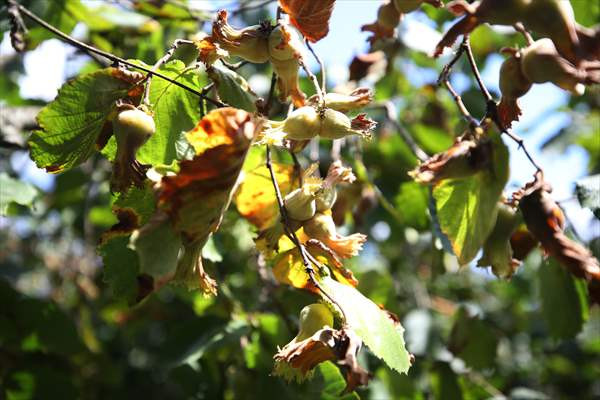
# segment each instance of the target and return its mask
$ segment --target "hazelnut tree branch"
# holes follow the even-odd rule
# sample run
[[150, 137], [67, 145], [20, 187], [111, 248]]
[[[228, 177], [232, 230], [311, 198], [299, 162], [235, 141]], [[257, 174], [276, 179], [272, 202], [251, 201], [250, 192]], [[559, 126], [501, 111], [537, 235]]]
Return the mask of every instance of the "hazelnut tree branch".
[[275, 193], [285, 234], [293, 243], [298, 248], [306, 273], [308, 274], [310, 282], [316, 288], [333, 304], [339, 309], [345, 322], [346, 316], [342, 307], [327, 293], [323, 290], [316, 277], [315, 270], [311, 264], [311, 263], [320, 268], [324, 267], [307, 251], [305, 247], [300, 241], [294, 230], [291, 227], [287, 212], [271, 161], [271, 151], [269, 145], [266, 145], [266, 166], [269, 172]]
[[80, 41], [61, 31], [45, 21], [14, 0], [8, 0], [9, 4], [17, 9], [22, 13], [45, 29], [55, 34], [71, 45], [80, 49], [86, 52], [97, 54], [110, 60], [114, 63], [122, 64], [146, 72], [149, 76], [154, 75], [186, 90], [200, 97], [218, 107], [225, 107], [226, 105], [221, 102], [208, 97], [199, 91], [182, 83], [172, 79], [162, 74], [144, 66], [135, 64], [113, 54], [99, 49]]
[[[469, 122], [472, 125], [478, 126], [480, 124], [470, 115], [461, 98], [451, 85], [448, 79], [453, 66], [463, 54], [467, 53], [467, 59], [476, 81], [486, 102], [486, 116], [483, 118], [491, 118], [494, 123], [501, 132], [513, 140], [523, 152], [536, 170], [536, 173], [543, 171], [526, 147], [523, 139], [517, 135], [503, 127], [498, 115], [497, 104], [486, 87], [482, 79], [478, 68], [470, 45], [469, 36], [465, 35], [459, 49], [451, 61], [443, 67], [442, 71], [438, 80], [438, 84], [444, 84], [454, 99], [459, 109], [463, 115]], [[525, 35], [527, 39], [528, 32], [523, 29], [522, 32], [517, 25], [515, 28]]]
[[322, 60], [314, 50], [307, 39], [305, 37], [304, 42], [305, 44], [320, 66], [321, 74], [321, 89], [323, 93], [326, 93], [326, 72], [325, 68], [324, 63]]
[[176, 39], [173, 43], [169, 49], [162, 58], [161, 58], [153, 65], [152, 69], [152, 73], [149, 73], [148, 75], [143, 97], [143, 104], [150, 106], [150, 90], [152, 78], [154, 74], [156, 74], [157, 70], [171, 58], [178, 47], [183, 44], [193, 44], [194, 42], [190, 40], [182, 39]]

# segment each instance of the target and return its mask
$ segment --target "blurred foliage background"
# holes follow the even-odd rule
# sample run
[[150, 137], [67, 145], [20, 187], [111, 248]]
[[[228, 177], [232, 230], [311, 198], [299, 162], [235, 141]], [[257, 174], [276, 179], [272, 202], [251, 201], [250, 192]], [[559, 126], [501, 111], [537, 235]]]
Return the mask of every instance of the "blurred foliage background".
[[[321, 364], [314, 380], [296, 385], [271, 376], [273, 354], [296, 334], [298, 312], [315, 297], [275, 282], [271, 270], [257, 261], [253, 229], [231, 206], [221, 227], [204, 253], [209, 268], [220, 283], [216, 298], [167, 286], [132, 308], [117, 299], [103, 279], [102, 261], [96, 250], [100, 235], [117, 221], [110, 210], [114, 200], [109, 191], [110, 163], [99, 153], [79, 167], [51, 178], [31, 167], [24, 141], [35, 124], [34, 116], [47, 101], [26, 97], [19, 88], [25, 69], [23, 56], [6, 51], [8, 39], [5, 33], [0, 60], [1, 153], [0, 162], [0, 305], [0, 386], [5, 399], [119, 399], [124, 398], [239, 399], [336, 399], [345, 383], [334, 364]], [[375, 375], [369, 386], [343, 398], [378, 399], [470, 399], [493, 398], [536, 399], [600, 399], [600, 307], [588, 305], [585, 286], [557, 265], [544, 261], [540, 251], [532, 253], [510, 281], [499, 281], [488, 271], [472, 266], [459, 267], [454, 256], [445, 252], [429, 218], [429, 193], [406, 175], [418, 161], [381, 109], [368, 112], [380, 123], [374, 139], [361, 145], [350, 141], [341, 153], [360, 178], [359, 189], [340, 193], [340, 201], [352, 205], [340, 217], [349, 230], [370, 234], [366, 250], [349, 264], [358, 279], [361, 292], [401, 317], [409, 351], [417, 357], [408, 375], [399, 376], [363, 349], [359, 361]], [[213, 2], [189, 7], [186, 1], [136, 0], [118, 1], [32, 0], [20, 2], [57, 27], [116, 55], [153, 64], [177, 38], [188, 38], [210, 29], [211, 7], [238, 10], [235, 2]], [[393, 100], [402, 126], [429, 155], [447, 148], [465, 127], [450, 96], [434, 82], [445, 60], [433, 60], [400, 37], [379, 47], [383, 56], [359, 83], [374, 87], [377, 100]], [[575, 145], [590, 174], [600, 173], [599, 90], [591, 87], [584, 96], [568, 98], [568, 104], [546, 111], [567, 113], [570, 123], [545, 131], [537, 150], [559, 154]], [[499, 48], [524, 43], [514, 32], [481, 26], [472, 35], [473, 50], [481, 70], [498, 57]], [[571, 232], [583, 236], [596, 256], [600, 256], [600, 224], [590, 222], [590, 213], [572, 212]], [[469, 75], [467, 63], [454, 68], [462, 83], [461, 91], [468, 109], [479, 118], [486, 106]], [[236, 12], [231, 25], [242, 26], [273, 18], [275, 3]], [[448, 11], [425, 6], [416, 16], [441, 33], [453, 17]], [[71, 76], [101, 68], [99, 61], [75, 52], [66, 60]], [[579, 22], [587, 26], [600, 22], [599, 7], [580, 0], [572, 2]], [[324, 172], [332, 159], [328, 140], [301, 153], [300, 162], [306, 166], [318, 154]], [[249, 64], [238, 70], [251, 84], [270, 81], [270, 66]], [[30, 22], [30, 51], [53, 36]], [[196, 56], [184, 47], [174, 56], [189, 64]], [[1, 6], [0, 31], [9, 31], [5, 6]], [[275, 103], [272, 117], [285, 116], [286, 105]], [[305, 77], [301, 85], [308, 95], [314, 90]], [[358, 84], [332, 79], [329, 86]], [[511, 144], [512, 157], [525, 157]], [[571, 208], [580, 206], [575, 199], [566, 199]], [[344, 8], [346, 1], [338, 1], [336, 8]], [[561, 177], [547, 176], [552, 184]], [[529, 130], [520, 131], [527, 142]], [[327, 40], [336, 34], [335, 24]]]

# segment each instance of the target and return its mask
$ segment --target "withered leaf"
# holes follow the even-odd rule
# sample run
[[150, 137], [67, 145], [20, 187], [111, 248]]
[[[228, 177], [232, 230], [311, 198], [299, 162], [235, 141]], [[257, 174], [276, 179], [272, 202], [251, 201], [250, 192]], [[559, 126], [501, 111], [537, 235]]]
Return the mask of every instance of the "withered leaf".
[[217, 230], [223, 215], [228, 207], [248, 150], [252, 141], [260, 127], [251, 114], [245, 111], [232, 108], [223, 108], [212, 111], [203, 118], [194, 129], [187, 133], [186, 137], [195, 151], [195, 156], [190, 160], [181, 161], [177, 175], [163, 177], [157, 190], [159, 211], [168, 216], [169, 221], [175, 232], [181, 236], [184, 251], [178, 262], [172, 282], [182, 284], [191, 289], [200, 288], [207, 294], [216, 294], [216, 284], [204, 271], [201, 258], [201, 250], [211, 234]]
[[282, 10], [290, 16], [290, 22], [311, 42], [317, 42], [328, 34], [329, 30], [329, 22], [335, 2], [335, 0], [278, 0]]
[[413, 170], [408, 173], [416, 181], [420, 183], [435, 184], [445, 179], [465, 178], [474, 174], [488, 166], [491, 159], [492, 147], [492, 143], [484, 138], [480, 140], [464, 140], [459, 138], [449, 149], [444, 152], [436, 154]]
[[541, 244], [546, 252], [554, 257], [574, 275], [585, 279], [591, 284], [600, 282], [600, 266], [597, 260], [588, 249], [567, 237], [563, 230], [564, 224], [564, 216], [561, 210], [549, 195], [549, 186], [539, 174], [534, 181], [530, 183], [519, 193], [515, 195], [519, 200], [519, 205], [528, 229]]
[[[264, 166], [260, 166], [245, 173], [244, 179], [239, 188], [234, 199], [238, 212], [261, 231], [274, 225], [279, 217], [279, 211], [274, 189], [271, 180], [268, 169]], [[272, 164], [278, 184], [283, 196], [290, 192], [297, 180], [294, 177], [294, 167], [290, 165], [286, 165], [277, 163]]]
[[359, 365], [356, 356], [362, 345], [360, 338], [352, 331], [346, 328], [339, 330], [325, 327], [306, 339], [298, 342], [294, 340], [275, 354], [275, 367], [274, 374], [281, 376], [289, 380], [294, 379], [300, 381], [305, 379], [313, 368], [323, 361], [333, 361], [341, 368], [347, 383], [344, 393], [353, 391], [358, 386], [366, 385], [370, 377], [369, 373]]

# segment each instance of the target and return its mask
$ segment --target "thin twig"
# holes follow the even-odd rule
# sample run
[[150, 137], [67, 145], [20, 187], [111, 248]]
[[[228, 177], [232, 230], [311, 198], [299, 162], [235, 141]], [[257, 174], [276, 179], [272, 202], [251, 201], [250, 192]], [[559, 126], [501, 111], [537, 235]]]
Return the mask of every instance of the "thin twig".
[[474, 119], [464, 104], [460, 95], [454, 89], [449, 80], [450, 74], [453, 67], [467, 49], [466, 44], [468, 40], [468, 36], [465, 36], [461, 45], [456, 53], [449, 63], [444, 66], [438, 78], [438, 85], [444, 85], [453, 98], [458, 107], [460, 112], [471, 126], [479, 126], [478, 122]]
[[480, 373], [473, 370], [471, 370], [465, 374], [471, 381], [479, 386], [485, 390], [491, 396], [495, 399], [502, 400], [508, 398], [504, 394], [483, 377]]
[[152, 73], [149, 73], [148, 76], [144, 93], [143, 98], [143, 104], [150, 106], [150, 90], [153, 73], [154, 75], [158, 69], [171, 58], [178, 47], [183, 44], [193, 44], [194, 42], [189, 40], [183, 39], [178, 39], [174, 41], [172, 45], [162, 58], [161, 58], [153, 65], [152, 69]]
[[443, 83], [453, 98], [459, 110], [463, 116], [471, 126], [478, 126], [479, 122], [472, 116], [464, 104], [460, 95], [456, 91], [450, 83], [449, 79], [444, 79]]
[[[172, 79], [167, 76], [157, 72], [153, 72], [152, 69], [139, 65], [137, 65], [115, 55], [96, 48], [80, 41], [59, 30], [36, 15], [23, 6], [15, 2], [15, 0], [7, 0], [12, 4], [14, 4], [20, 11], [45, 29], [60, 37], [68, 43], [85, 51], [94, 53], [102, 56], [116, 63], [126, 65], [132, 68], [138, 69], [150, 74], [157, 76], [200, 97], [204, 97], [201, 92], [177, 81]], [[224, 103], [205, 97], [205, 100], [218, 107], [222, 107], [226, 106]]]
[[275, 87], [277, 80], [277, 74], [273, 71], [271, 78], [271, 82], [267, 100], [264, 107], [265, 108], [262, 113], [267, 117], [268, 117], [272, 104], [273, 100]]
[[465, 48], [465, 49], [471, 69], [480, 88], [482, 94], [486, 101], [486, 109], [487, 107], [486, 117], [490, 117], [500, 131], [508, 136], [518, 144], [519, 149], [522, 149], [526, 156], [537, 171], [543, 171], [526, 148], [524, 142], [524, 140], [517, 135], [507, 130], [502, 124], [498, 115], [497, 105], [493, 98], [484, 84], [475, 61], [468, 37], [468, 35], [461, 46]]
[[295, 174], [298, 176], [299, 183], [299, 187], [302, 187], [304, 182], [303, 181], [302, 167], [298, 159], [296, 154], [290, 149], [288, 149], [290, 155], [293, 161]]
[[285, 234], [298, 249], [306, 272], [312, 285], [321, 293], [333, 304], [339, 308], [344, 320], [346, 320], [345, 312], [341, 306], [330, 295], [324, 291], [316, 278], [314, 269], [311, 265], [311, 261], [316, 266], [321, 268], [322, 266], [306, 249], [297, 236], [294, 230], [292, 229], [282, 196], [271, 161], [271, 152], [270, 147], [266, 144], [266, 166], [269, 171], [276, 197]]
[[298, 57], [298, 61], [313, 84], [315, 88], [316, 94], [319, 100], [319, 106], [323, 107], [324, 105], [324, 96], [318, 81], [315, 75], [310, 71], [302, 57]]
[[307, 39], [305, 38], [304, 40], [305, 44], [311, 53], [318, 63], [320, 67], [321, 75], [321, 88], [323, 93], [326, 93], [326, 70], [324, 64], [322, 60], [314, 50]]
[[[449, 81], [449, 77], [452, 67], [465, 52], [467, 54], [467, 58], [476, 81], [486, 102], [486, 115], [484, 119], [489, 117], [503, 134], [505, 134], [518, 144], [518, 148], [522, 150], [532, 165], [536, 168], [537, 172], [544, 172], [533, 158], [525, 146], [524, 140], [517, 135], [507, 130], [502, 124], [498, 115], [497, 105], [484, 83], [482, 79], [471, 48], [468, 35], [465, 35], [459, 49], [453, 58], [448, 64], [444, 66], [438, 80], [438, 84], [444, 84], [454, 99], [460, 111], [470, 124], [472, 126], [476, 126], [480, 124], [473, 118], [464, 104], [461, 97], [454, 89]], [[528, 33], [523, 27], [523, 31], [519, 30], [518, 24], [514, 27], [527, 37]]]
[[469, 36], [466, 34], [461, 46], [465, 49], [470, 66], [479, 87], [482, 94], [487, 102], [494, 101], [491, 95], [484, 84], [479, 71], [476, 63], [474, 57], [470, 44]]
[[541, 168], [533, 158], [525, 146], [524, 141], [521, 137], [505, 129], [503, 129], [499, 126], [497, 121], [495, 121], [496, 125], [501, 129], [501, 132], [505, 134], [513, 140], [517, 144], [519, 149], [521, 149], [529, 160], [532, 165], [536, 168], [537, 172], [543, 172], [542, 168]]
[[414, 140], [412, 136], [402, 124], [398, 120], [396, 109], [394, 105], [391, 101], [388, 101], [378, 106], [383, 108], [386, 114], [386, 119], [393, 125], [395, 129], [400, 135], [416, 157], [423, 162], [429, 159], [429, 157], [425, 151], [421, 149], [418, 145]]

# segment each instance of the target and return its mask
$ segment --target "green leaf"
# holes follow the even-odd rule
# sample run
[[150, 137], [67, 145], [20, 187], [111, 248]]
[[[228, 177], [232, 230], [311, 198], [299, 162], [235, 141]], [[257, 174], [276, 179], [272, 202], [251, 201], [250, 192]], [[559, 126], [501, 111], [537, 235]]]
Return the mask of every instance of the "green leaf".
[[433, 197], [435, 201], [438, 220], [441, 230], [451, 242], [453, 250], [461, 264], [466, 264], [474, 258], [493, 228], [497, 213], [496, 204], [509, 177], [508, 162], [508, 149], [498, 134], [494, 133], [491, 137], [493, 141], [493, 153], [490, 169], [483, 170], [467, 178], [444, 180], [433, 188]]
[[443, 130], [437, 127], [423, 124], [415, 124], [409, 128], [417, 141], [426, 152], [431, 153], [436, 153], [444, 151], [453, 145], [453, 137]]
[[429, 224], [428, 207], [428, 189], [415, 182], [404, 182], [400, 184], [399, 191], [395, 198], [395, 203], [397, 212], [402, 218], [403, 223], [417, 229], [426, 229]]
[[25, 206], [31, 206], [38, 193], [37, 189], [32, 185], [11, 177], [3, 171], [0, 175], [0, 215], [5, 216], [9, 215], [9, 206], [14, 203]]
[[209, 76], [214, 82], [221, 100], [230, 105], [237, 108], [243, 109], [249, 112], [256, 112], [255, 102], [257, 98], [246, 80], [240, 75], [228, 68], [218, 65], [214, 65], [207, 71]]
[[129, 235], [119, 235], [111, 238], [101, 244], [98, 248], [98, 254], [103, 258], [103, 280], [108, 284], [113, 296], [117, 299], [122, 299], [129, 303], [133, 303], [137, 294], [137, 277], [139, 269], [139, 262], [137, 254], [128, 247], [129, 239]]
[[41, 130], [34, 131], [29, 140], [29, 144], [32, 158], [40, 168], [44, 168], [49, 172], [60, 172], [74, 167], [83, 162], [93, 154], [97, 140], [117, 99], [126, 97], [132, 84], [119, 78], [116, 68], [106, 68], [92, 73], [80, 76], [66, 83], [59, 91], [57, 98], [41, 110], [37, 117]]
[[360, 400], [359, 396], [354, 392], [343, 395], [341, 394], [346, 386], [346, 382], [339, 369], [332, 362], [328, 361], [319, 364], [316, 368], [317, 373], [313, 379], [306, 384], [311, 388], [311, 393], [317, 395], [313, 398], [318, 398], [324, 400]]
[[178, 253], [181, 247], [181, 238], [175, 234], [170, 224], [166, 219], [162, 221], [151, 221], [135, 234], [132, 238], [132, 244], [139, 257], [140, 265], [140, 273], [145, 273], [155, 277], [163, 277], [176, 269]]
[[352, 330], [356, 332], [370, 350], [390, 367], [401, 373], [406, 373], [410, 367], [410, 358], [405, 346], [403, 335], [404, 330], [399, 323], [395, 325], [391, 318], [373, 302], [353, 287], [339, 283], [326, 276], [319, 282], [322, 288], [342, 309], [346, 317], [346, 322]]
[[470, 316], [465, 308], [461, 308], [458, 313], [449, 338], [448, 348], [453, 354], [462, 359], [470, 366], [476, 369], [490, 368], [494, 366], [496, 358], [496, 350], [498, 343], [498, 339], [497, 334], [487, 322], [477, 317]]
[[463, 398], [461, 388], [459, 384], [457, 376], [451, 368], [449, 363], [439, 361], [434, 364], [431, 375], [431, 380], [435, 399], [442, 400], [462, 400]]
[[549, 261], [540, 266], [538, 273], [542, 306], [541, 312], [551, 335], [558, 338], [571, 338], [581, 331], [583, 324], [588, 317], [587, 291], [584, 283], [580, 278], [576, 278], [565, 269], [558, 264], [556, 260], [550, 257]]
[[213, 262], [221, 262], [223, 259], [223, 257], [216, 245], [214, 241], [213, 236], [211, 235], [202, 249], [202, 257], [209, 260]]
[[156, 199], [155, 194], [150, 185], [147, 185], [142, 188], [135, 187], [131, 188], [128, 192], [120, 194], [120, 195], [113, 205], [113, 212], [120, 210], [130, 210], [138, 217], [138, 226], [141, 226], [148, 222], [148, 221], [155, 211], [156, 205]]
[[[112, 28], [114, 25], [95, 12], [92, 12], [78, 0], [53, 0], [40, 2], [44, 7], [42, 14], [42, 19], [63, 32], [70, 34], [78, 23], [83, 23], [91, 29], [98, 30], [107, 30]], [[35, 26], [27, 33], [27, 49], [32, 50], [44, 40], [53, 38], [56, 36], [44, 28]]]
[[[181, 137], [182, 132], [186, 132], [194, 128], [200, 117], [199, 98], [194, 94], [161, 78], [156, 77], [151, 80], [150, 103], [152, 104], [156, 126], [156, 132], [146, 144], [140, 148], [137, 157], [140, 162], [154, 165], [159, 164], [168, 164], [177, 159], [177, 153], [176, 144]], [[202, 82], [198, 74], [193, 71], [184, 72], [186, 67], [184, 63], [178, 60], [174, 60], [160, 68], [159, 72], [179, 82], [197, 90], [201, 90]]]
[[585, 26], [592, 26], [598, 24], [600, 17], [600, 4], [596, 2], [571, 1], [573, 8], [575, 16], [576, 21], [581, 24]]
[[581, 206], [588, 208], [593, 212], [596, 218], [600, 219], [600, 174], [598, 175], [589, 176], [581, 179], [576, 182], [575, 192], [579, 201]]

